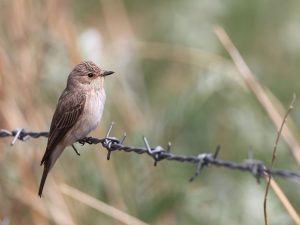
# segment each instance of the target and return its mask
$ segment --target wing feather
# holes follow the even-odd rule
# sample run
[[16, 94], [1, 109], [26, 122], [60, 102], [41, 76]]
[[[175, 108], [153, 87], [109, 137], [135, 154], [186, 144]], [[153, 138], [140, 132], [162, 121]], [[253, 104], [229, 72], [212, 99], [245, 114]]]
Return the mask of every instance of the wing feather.
[[82, 113], [84, 108], [86, 97], [84, 94], [77, 93], [73, 93], [68, 91], [65, 91], [60, 98], [55, 112], [51, 123], [48, 140], [46, 151], [41, 162], [41, 166], [50, 156], [52, 151], [57, 145], [65, 136], [67, 132], [71, 129], [78, 119]]

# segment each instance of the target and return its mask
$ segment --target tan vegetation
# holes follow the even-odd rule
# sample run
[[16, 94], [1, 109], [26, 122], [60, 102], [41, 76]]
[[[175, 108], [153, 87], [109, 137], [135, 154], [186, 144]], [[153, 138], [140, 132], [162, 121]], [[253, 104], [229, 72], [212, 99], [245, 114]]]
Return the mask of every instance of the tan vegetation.
[[[112, 134], [120, 137], [125, 130], [128, 135], [127, 142], [133, 145], [143, 145], [142, 135], [146, 135], [152, 144], [166, 145], [171, 140], [174, 146], [173, 151], [188, 155], [196, 155], [202, 152], [213, 152], [217, 144], [221, 144], [220, 158], [241, 162], [246, 157], [249, 146], [253, 149], [254, 157], [266, 163], [270, 162], [277, 129], [292, 97], [299, 89], [299, 35], [297, 36], [300, 6], [298, 2], [275, 3], [271, 8], [263, 3], [239, 1], [226, 4], [220, 1], [166, 1], [100, 0], [96, 1], [60, 0], [47, 1], [29, 0], [0, 0], [0, 128], [11, 130], [19, 127], [35, 131], [48, 130], [57, 99], [65, 85], [67, 76], [71, 68], [83, 59], [91, 59], [101, 66], [116, 71], [116, 76], [106, 80], [107, 100], [103, 120], [92, 136], [103, 137], [109, 124], [113, 120], [116, 124]], [[114, 153], [110, 161], [106, 161], [106, 152], [97, 146], [78, 146], [82, 155], [78, 158], [71, 149], [64, 152], [47, 181], [42, 199], [38, 197], [37, 192], [42, 169], [39, 165], [46, 145], [46, 139], [36, 139], [10, 146], [11, 139], [0, 139], [0, 225], [7, 221], [11, 224], [262, 224], [265, 184], [257, 185], [252, 177], [235, 172], [208, 168], [192, 183], [187, 182], [195, 168], [165, 161], [154, 168], [151, 160], [140, 155], [119, 153]], [[279, 142], [274, 166], [299, 171], [299, 118], [299, 101], [295, 100], [295, 107], [282, 134], [284, 141]], [[268, 199], [268, 212], [270, 224], [293, 224], [299, 217], [296, 212], [287, 214], [279, 199], [289, 200], [290, 209], [300, 210], [299, 185], [285, 180], [277, 180], [282, 190], [277, 189], [278, 199], [270, 191]], [[216, 23], [223, 25], [252, 71], [243, 77], [243, 70], [228, 57], [213, 30]], [[282, 3], [286, 9], [282, 10]]]

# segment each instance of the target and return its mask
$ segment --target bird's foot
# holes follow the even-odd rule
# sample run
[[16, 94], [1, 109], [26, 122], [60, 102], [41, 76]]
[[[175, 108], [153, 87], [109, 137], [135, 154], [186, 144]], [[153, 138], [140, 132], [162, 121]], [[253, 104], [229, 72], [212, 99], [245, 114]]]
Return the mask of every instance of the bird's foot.
[[83, 144], [87, 143], [88, 138], [86, 137], [84, 138], [83, 138], [77, 141], [82, 145], [85, 145]]

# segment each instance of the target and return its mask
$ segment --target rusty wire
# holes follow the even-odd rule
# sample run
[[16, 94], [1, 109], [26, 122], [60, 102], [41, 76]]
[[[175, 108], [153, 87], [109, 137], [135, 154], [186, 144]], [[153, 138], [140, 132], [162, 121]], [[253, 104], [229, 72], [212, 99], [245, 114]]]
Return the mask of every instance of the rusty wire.
[[[126, 132], [121, 139], [110, 136], [110, 134], [114, 124], [111, 123], [105, 137], [104, 138], [86, 137], [78, 141], [81, 145], [88, 144], [100, 144], [108, 151], [107, 158], [109, 160], [112, 152], [116, 151], [133, 152], [140, 154], [148, 154], [154, 161], [154, 166], [156, 166], [159, 161], [166, 160], [181, 162], [186, 163], [196, 164], [196, 169], [193, 175], [190, 179], [191, 182], [198, 176], [204, 167], [211, 166], [222, 167], [234, 170], [238, 170], [244, 172], [249, 172], [257, 179], [257, 183], [266, 174], [280, 177], [292, 180], [300, 184], [300, 173], [293, 172], [281, 169], [269, 168], [259, 161], [252, 158], [251, 153], [243, 163], [239, 163], [217, 159], [218, 154], [220, 150], [220, 146], [217, 147], [214, 153], [204, 153], [194, 156], [189, 156], [173, 154], [171, 151], [171, 143], [169, 142], [166, 149], [160, 146], [151, 147], [146, 137], [143, 137], [145, 147], [137, 147], [125, 145], [124, 143], [126, 136]], [[48, 137], [48, 132], [28, 132], [21, 128], [11, 131], [0, 129], [0, 138], [7, 137], [14, 137], [10, 145], [14, 145], [17, 140], [25, 141], [31, 138]], [[72, 146], [77, 154], [79, 154], [73, 144]]]

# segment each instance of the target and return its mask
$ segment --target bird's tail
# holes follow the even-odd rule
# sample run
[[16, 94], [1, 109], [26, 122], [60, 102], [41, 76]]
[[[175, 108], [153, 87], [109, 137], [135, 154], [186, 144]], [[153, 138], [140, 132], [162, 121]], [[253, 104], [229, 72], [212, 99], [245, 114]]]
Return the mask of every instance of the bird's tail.
[[44, 164], [44, 168], [42, 177], [40, 183], [38, 195], [41, 197], [43, 190], [43, 189], [46, 179], [51, 167], [49, 161], [45, 161]]

